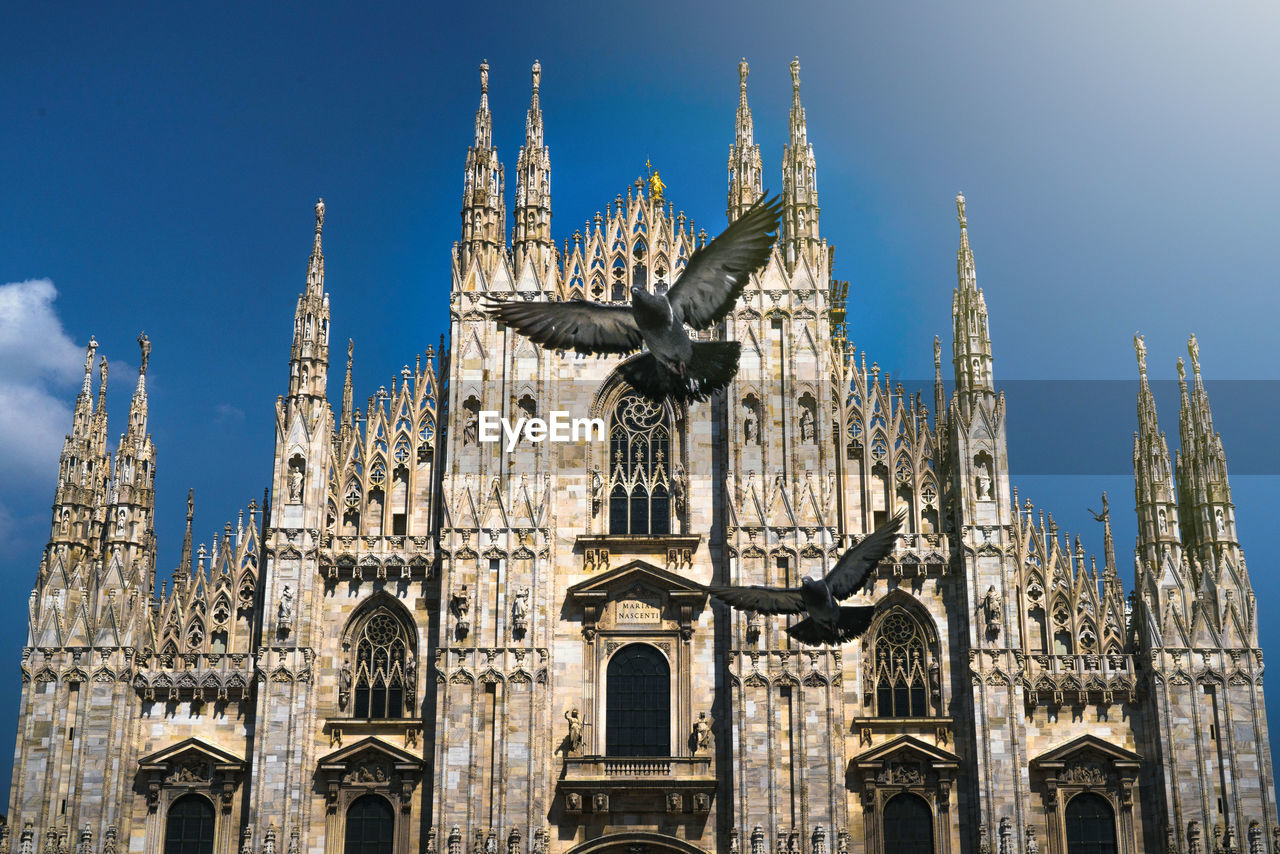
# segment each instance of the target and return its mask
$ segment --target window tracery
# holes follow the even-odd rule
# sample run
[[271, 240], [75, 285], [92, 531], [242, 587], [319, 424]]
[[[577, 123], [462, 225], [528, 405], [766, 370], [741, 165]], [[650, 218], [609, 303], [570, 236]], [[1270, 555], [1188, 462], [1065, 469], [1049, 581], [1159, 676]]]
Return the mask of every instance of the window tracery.
[[629, 391], [620, 397], [613, 409], [610, 433], [610, 499], [609, 530], [611, 534], [664, 535], [671, 533], [670, 488], [671, 426], [665, 408], [648, 401], [637, 393]]
[[872, 680], [875, 687], [875, 707], [877, 717], [924, 717], [930, 715], [930, 695], [935, 669], [931, 667], [930, 644], [921, 624], [901, 608], [895, 608], [884, 617], [879, 626], [872, 649]]
[[340, 705], [346, 706], [348, 691], [354, 690], [353, 718], [390, 719], [405, 717], [414, 707], [415, 659], [413, 638], [404, 623], [384, 607], [374, 609], [354, 634], [355, 663], [353, 669], [344, 672], [340, 687]]

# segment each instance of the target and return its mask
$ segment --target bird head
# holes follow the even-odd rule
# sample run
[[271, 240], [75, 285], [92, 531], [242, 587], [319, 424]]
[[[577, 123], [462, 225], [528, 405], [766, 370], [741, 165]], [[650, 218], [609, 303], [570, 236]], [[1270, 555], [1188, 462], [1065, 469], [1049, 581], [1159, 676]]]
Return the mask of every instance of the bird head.
[[822, 591], [825, 586], [821, 580], [810, 576], [806, 576], [801, 579], [801, 587], [813, 591]]
[[652, 294], [640, 287], [633, 286], [631, 290], [633, 309], [645, 315], [652, 317], [654, 321], [660, 321], [665, 322], [670, 320], [671, 307], [665, 296]]

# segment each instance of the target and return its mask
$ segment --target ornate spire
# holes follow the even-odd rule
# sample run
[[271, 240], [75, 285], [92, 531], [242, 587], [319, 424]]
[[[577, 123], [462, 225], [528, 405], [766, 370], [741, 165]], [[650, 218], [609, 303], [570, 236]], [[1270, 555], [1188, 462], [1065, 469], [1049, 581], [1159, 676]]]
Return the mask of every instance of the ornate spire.
[[322, 198], [317, 201], [315, 208], [315, 230], [313, 248], [308, 264], [307, 291], [309, 295], [321, 295], [324, 290], [324, 261], [322, 249], [322, 231], [325, 213], [325, 206]]
[[958, 283], [953, 297], [954, 349], [954, 366], [956, 387], [964, 404], [969, 405], [979, 396], [994, 395], [992, 350], [984, 295], [977, 286], [974, 260], [967, 231], [966, 203], [963, 194], [957, 194], [956, 204], [960, 229], [960, 244], [957, 255], [957, 269]]
[[753, 142], [753, 121], [747, 98], [747, 79], [750, 69], [744, 57], [739, 64], [739, 97], [735, 125], [735, 141], [731, 147], [728, 164], [729, 184], [727, 214], [729, 221], [733, 221], [755, 202], [762, 193], [762, 167], [759, 146]]
[[[1180, 494], [1187, 546], [1207, 547], [1211, 545], [1235, 544], [1234, 512], [1225, 456], [1220, 436], [1215, 430], [1210, 403], [1201, 372], [1200, 351], [1196, 337], [1192, 333], [1187, 344], [1192, 370], [1192, 388], [1188, 391], [1183, 361], [1179, 359], [1180, 405], [1180, 444], [1177, 466]], [[1202, 553], [1201, 560], [1207, 563], [1214, 556]]]
[[134, 437], [139, 438], [145, 435], [147, 415], [146, 373], [148, 368], [151, 345], [148, 337], [144, 331], [137, 339], [141, 353], [138, 379], [131, 403], [129, 421], [129, 433]]
[[[816, 184], [816, 163], [812, 147], [807, 138], [807, 125], [804, 108], [800, 99], [799, 61], [797, 57], [790, 64], [793, 94], [790, 116], [789, 142], [783, 149], [783, 193], [784, 209], [781, 229], [783, 254], [789, 269], [794, 269], [803, 257], [812, 265], [818, 268], [822, 246], [819, 234], [819, 208]], [[827, 270], [820, 270], [823, 276]]]
[[486, 60], [480, 65], [481, 87], [481, 100], [476, 114], [474, 139], [467, 155], [464, 177], [464, 191], [461, 240], [459, 248], [459, 267], [464, 273], [477, 262], [487, 272], [491, 271], [505, 245], [506, 236], [503, 168], [492, 143], [492, 121], [487, 100], [489, 67]]
[[518, 154], [513, 249], [516, 276], [519, 277], [526, 267], [531, 265], [538, 280], [546, 287], [554, 269], [554, 249], [550, 227], [550, 169], [549, 150], [544, 143], [543, 121], [539, 98], [541, 66], [536, 60], [531, 69], [532, 83], [531, 103], [526, 118], [526, 138]]
[[354, 344], [353, 339], [349, 339], [347, 353], [347, 359], [342, 402], [341, 421], [342, 429], [348, 430], [354, 427], [353, 394], [353, 384], [352, 379]]
[[321, 241], [325, 212], [324, 199], [319, 199], [315, 205], [315, 233], [313, 246], [308, 265], [306, 289], [299, 297], [296, 310], [290, 367], [289, 396], [292, 400], [300, 397], [321, 398], [325, 396], [328, 361], [328, 343], [330, 319], [329, 300], [324, 281], [324, 263]]
[[192, 532], [194, 512], [194, 489], [190, 487], [187, 498], [187, 509], [185, 529], [182, 551], [181, 562], [175, 577], [185, 578], [189, 573], [193, 558], [192, 549]]

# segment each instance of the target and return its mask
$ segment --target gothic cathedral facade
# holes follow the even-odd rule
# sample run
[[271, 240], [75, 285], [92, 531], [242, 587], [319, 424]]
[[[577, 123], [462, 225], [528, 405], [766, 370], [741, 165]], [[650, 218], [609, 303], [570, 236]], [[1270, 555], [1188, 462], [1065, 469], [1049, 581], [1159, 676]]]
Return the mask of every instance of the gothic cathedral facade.
[[[50, 535], [30, 598], [14, 774], [2, 851], [52, 854], [639, 854], [715, 852], [790, 854], [1280, 853], [1280, 831], [1264, 705], [1257, 608], [1237, 533], [1222, 443], [1214, 429], [1194, 338], [1181, 385], [1180, 449], [1171, 459], [1147, 380], [1142, 339], [1134, 463], [1138, 524], [1133, 591], [1122, 590], [1105, 506], [1101, 566], [1010, 486], [1005, 398], [996, 384], [986, 304], [977, 283], [962, 196], [952, 350], [954, 392], [945, 393], [938, 341], [934, 399], [906, 393], [846, 340], [846, 283], [832, 279], [832, 250], [821, 232], [814, 157], [792, 62], [793, 98], [783, 164], [784, 218], [772, 257], [714, 336], [742, 342], [741, 369], [727, 391], [685, 407], [649, 403], [616, 376], [617, 361], [545, 352], [483, 314], [483, 298], [627, 301], [629, 287], [665, 290], [708, 236], [664, 199], [660, 181], [638, 181], [559, 246], [551, 235], [550, 172], [536, 66], [508, 233], [503, 166], [493, 145], [486, 65], [465, 173], [461, 236], [453, 251], [449, 338], [357, 408], [348, 360], [339, 411], [329, 404], [330, 306], [321, 247], [323, 202], [293, 328], [287, 391], [275, 404], [275, 454], [269, 494], [196, 548], [191, 498], [180, 566], [158, 585], [154, 528], [156, 450], [147, 429], [147, 339], [125, 433], [112, 452], [107, 443], [104, 360], [95, 402], [93, 342], [58, 473]], [[817, 573], [901, 506], [909, 511], [905, 532], [858, 599], [879, 609], [866, 635], [841, 647], [803, 647], [786, 636], [787, 618], [729, 611], [706, 595], [707, 583], [787, 585]], [[579, 443], [488, 442], [483, 417], [548, 418], [559, 412], [602, 420], [606, 435]], [[742, 65], [726, 214], [731, 221], [761, 195], [763, 173]]]

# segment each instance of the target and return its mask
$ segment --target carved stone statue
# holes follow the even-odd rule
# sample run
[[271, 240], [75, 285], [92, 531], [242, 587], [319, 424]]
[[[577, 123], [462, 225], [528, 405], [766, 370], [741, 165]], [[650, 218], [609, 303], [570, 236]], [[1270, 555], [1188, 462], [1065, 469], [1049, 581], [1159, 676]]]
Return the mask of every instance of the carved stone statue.
[[992, 584], [983, 597], [981, 605], [985, 622], [986, 632], [992, 637], [999, 636], [1003, 602], [1000, 594]]
[[1140, 374], [1145, 376], [1147, 371], [1146, 357], [1147, 353], [1143, 335], [1135, 333], [1134, 339], [1134, 345], [1139, 366]]
[[450, 601], [450, 607], [456, 619], [456, 631], [459, 636], [465, 636], [469, 631], [469, 622], [468, 617], [471, 605], [471, 595], [468, 586], [464, 584], [458, 593], [453, 594]]
[[976, 484], [977, 482], [977, 496], [978, 500], [990, 500], [992, 497], [992, 485], [993, 481], [990, 461], [984, 458], [977, 461]]
[[1029, 826], [1026, 830], [1026, 840], [1024, 850], [1025, 854], [1040, 854], [1040, 851], [1037, 838], [1037, 832], [1034, 826]]
[[814, 437], [814, 417], [812, 412], [807, 406], [802, 408], [802, 413], [800, 419], [800, 428], [801, 440], [806, 442], [813, 441]]
[[575, 707], [564, 713], [568, 724], [567, 749], [569, 753], [574, 754], [581, 752], [583, 741], [583, 728], [578, 709]]
[[300, 503], [302, 499], [302, 491], [304, 478], [301, 461], [299, 460], [290, 463], [288, 475], [288, 503]]
[[278, 609], [278, 617], [282, 626], [286, 626], [291, 622], [293, 614], [293, 603], [294, 595], [289, 585], [285, 585], [281, 594]]
[[686, 483], [687, 477], [682, 464], [676, 463], [671, 482], [671, 492], [677, 517], [683, 517], [686, 509], [687, 489]]
[[513, 627], [522, 630], [527, 624], [527, 617], [531, 591], [529, 587], [524, 587], [515, 594], [512, 600], [511, 610]]
[[350, 663], [344, 661], [339, 674], [339, 707], [345, 710], [349, 699], [352, 682], [352, 673]]
[[693, 725], [693, 747], [695, 754], [699, 751], [710, 751], [714, 719], [708, 717], [707, 712], [700, 712], [698, 718]]
[[753, 406], [746, 404], [743, 422], [744, 438], [747, 443], [757, 443], [758, 427], [756, 414]]
[[478, 443], [478, 417], [476, 413], [468, 409], [464, 424], [463, 433], [464, 445], [472, 445]]

